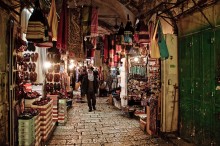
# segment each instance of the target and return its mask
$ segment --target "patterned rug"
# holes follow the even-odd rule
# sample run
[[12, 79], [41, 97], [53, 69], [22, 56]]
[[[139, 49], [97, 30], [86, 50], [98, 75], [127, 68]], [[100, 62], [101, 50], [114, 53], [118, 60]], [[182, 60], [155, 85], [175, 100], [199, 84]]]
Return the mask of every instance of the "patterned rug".
[[84, 56], [82, 41], [82, 29], [80, 23], [80, 8], [72, 8], [70, 9], [69, 10], [69, 15], [68, 32], [68, 50], [75, 55], [74, 56], [74, 57], [79, 58], [83, 58]]

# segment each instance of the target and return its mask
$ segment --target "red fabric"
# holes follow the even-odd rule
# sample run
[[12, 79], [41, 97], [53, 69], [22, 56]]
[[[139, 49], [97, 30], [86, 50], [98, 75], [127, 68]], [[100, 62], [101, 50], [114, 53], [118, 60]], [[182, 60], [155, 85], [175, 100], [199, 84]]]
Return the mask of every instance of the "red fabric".
[[57, 44], [57, 48], [61, 49], [62, 50], [66, 50], [67, 48], [67, 25], [68, 21], [67, 16], [67, 5], [65, 0], [63, 0], [62, 9], [60, 17], [60, 20], [58, 25], [58, 29]]
[[104, 41], [104, 59], [107, 60], [108, 58], [108, 38], [109, 37], [105, 36]]
[[91, 36], [97, 36], [98, 32], [98, 9], [96, 8], [92, 8], [92, 12], [91, 23]]

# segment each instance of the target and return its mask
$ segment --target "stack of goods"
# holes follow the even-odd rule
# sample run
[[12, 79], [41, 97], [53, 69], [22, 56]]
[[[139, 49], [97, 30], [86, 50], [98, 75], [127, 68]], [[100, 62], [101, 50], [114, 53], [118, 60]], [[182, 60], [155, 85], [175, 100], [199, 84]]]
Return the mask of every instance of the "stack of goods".
[[40, 125], [41, 127], [40, 113], [39, 113], [34, 117], [35, 131], [35, 146], [39, 146], [41, 142], [42, 137], [41, 136], [41, 132]]
[[38, 113], [38, 111], [37, 110], [29, 109], [25, 109], [23, 113], [19, 116], [18, 125], [19, 123], [19, 129], [18, 129], [19, 131], [18, 136], [19, 146], [27, 146], [32, 145], [35, 141], [35, 130], [34, 115], [35, 117]]
[[38, 98], [42, 95], [36, 91], [31, 92], [33, 91], [25, 93], [25, 98], [24, 96], [25, 100], [25, 107], [31, 107], [32, 103], [37, 100], [38, 100]]
[[59, 103], [58, 114], [58, 124], [60, 125], [64, 125], [66, 123], [67, 119], [67, 105], [66, 107], [67, 100], [65, 99], [59, 99]]
[[43, 84], [35, 84], [33, 85], [32, 86], [32, 91], [35, 91], [42, 95], [43, 95]]
[[146, 92], [147, 86], [147, 82], [141, 81], [139, 81], [135, 79], [129, 79], [127, 86], [128, 86], [128, 95], [142, 95]]
[[53, 100], [53, 111], [52, 109], [53, 117], [52, 118], [54, 123], [56, 123], [58, 120], [58, 95], [47, 95], [47, 97]]
[[52, 110], [53, 106], [52, 101], [50, 98], [42, 98], [38, 101], [33, 102], [32, 107], [32, 108], [39, 109], [40, 111], [40, 121], [41, 125], [40, 127], [41, 131], [42, 141], [46, 141], [53, 128], [52, 119]]

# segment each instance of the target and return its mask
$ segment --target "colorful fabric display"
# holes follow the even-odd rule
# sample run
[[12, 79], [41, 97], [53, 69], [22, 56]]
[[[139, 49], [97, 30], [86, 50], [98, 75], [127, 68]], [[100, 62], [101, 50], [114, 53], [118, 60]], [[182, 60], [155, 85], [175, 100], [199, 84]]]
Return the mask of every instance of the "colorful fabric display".
[[83, 7], [82, 14], [82, 20], [83, 34], [86, 35], [90, 35], [91, 31], [90, 29], [91, 27], [90, 28], [91, 24], [91, 7], [90, 7], [86, 6], [88, 7]]
[[158, 47], [159, 45], [161, 59], [167, 59], [169, 56], [169, 54], [166, 42], [164, 36], [162, 29], [162, 27], [159, 19], [158, 22], [159, 20], [158, 25]]
[[97, 36], [98, 34], [98, 8], [92, 8], [92, 12], [91, 25], [91, 36]]
[[67, 5], [65, 0], [63, 0], [62, 8], [60, 16], [60, 20], [58, 24], [58, 29], [57, 44], [57, 48], [61, 50], [66, 50], [67, 48], [67, 33], [68, 35], [67, 30], [68, 21], [67, 18]]
[[[157, 21], [154, 31], [152, 31], [153, 33], [153, 35], [150, 42], [150, 47], [151, 51], [150, 56], [152, 58], [160, 58], [160, 53], [158, 43], [156, 39], [156, 37], [158, 26], [158, 21]], [[150, 25], [152, 25], [151, 23]]]
[[57, 41], [57, 36], [58, 22], [56, 13], [56, 9], [55, 0], [52, 0], [51, 5], [51, 6], [48, 18], [48, 22], [52, 35], [51, 33], [52, 37], [52, 41]]

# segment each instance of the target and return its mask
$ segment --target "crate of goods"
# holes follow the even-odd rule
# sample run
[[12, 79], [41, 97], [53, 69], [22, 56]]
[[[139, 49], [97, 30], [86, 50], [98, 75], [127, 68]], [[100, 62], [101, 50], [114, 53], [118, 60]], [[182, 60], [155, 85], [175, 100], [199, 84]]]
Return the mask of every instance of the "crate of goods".
[[35, 122], [35, 146], [39, 146], [41, 141], [41, 131], [40, 127], [41, 129], [40, 125], [41, 127], [40, 113], [34, 117], [34, 122], [35, 120], [34, 124]]
[[46, 96], [53, 100], [53, 106], [52, 113], [53, 121], [55, 124], [58, 120], [58, 95], [48, 95]]
[[18, 130], [19, 130], [18, 135], [19, 146], [28, 146], [32, 144], [33, 144], [33, 143], [35, 140], [35, 135], [34, 122], [34, 118], [29, 118], [31, 119], [19, 119], [18, 122], [19, 125]]
[[40, 110], [40, 116], [39, 114], [40, 124], [40, 137], [38, 134], [38, 138], [39, 136], [43, 142], [46, 139], [49, 132], [51, 128], [50, 128], [52, 124], [52, 118], [53, 100], [46, 98], [47, 99], [43, 99], [39, 102], [33, 103], [36, 105], [32, 105], [32, 108], [36, 108], [36, 109]]

